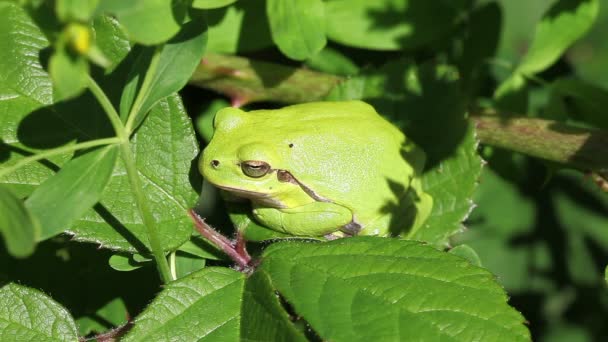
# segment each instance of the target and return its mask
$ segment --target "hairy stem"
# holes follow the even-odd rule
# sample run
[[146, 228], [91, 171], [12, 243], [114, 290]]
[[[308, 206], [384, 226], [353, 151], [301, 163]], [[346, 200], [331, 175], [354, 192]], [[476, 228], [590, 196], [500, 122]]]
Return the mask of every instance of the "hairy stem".
[[[345, 80], [345, 78], [304, 69], [253, 60], [241, 57], [209, 53], [204, 57], [191, 79], [190, 84], [212, 90], [231, 97], [234, 105], [241, 105], [249, 102], [268, 101], [287, 103], [318, 101], [323, 99], [335, 85]], [[472, 115], [470, 119], [476, 123], [478, 136], [481, 143], [508, 149], [535, 157], [559, 163], [569, 167], [594, 171], [605, 171], [608, 167], [608, 131], [580, 128], [555, 121], [524, 117], [505, 119], [498, 115]]]

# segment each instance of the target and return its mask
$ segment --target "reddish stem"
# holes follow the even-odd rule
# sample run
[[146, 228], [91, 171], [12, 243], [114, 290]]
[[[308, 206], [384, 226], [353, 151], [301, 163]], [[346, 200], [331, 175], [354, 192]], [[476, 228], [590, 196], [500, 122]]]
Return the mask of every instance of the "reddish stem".
[[237, 242], [236, 246], [227, 238], [208, 225], [193, 209], [189, 209], [188, 213], [193, 220], [197, 231], [205, 238], [220, 249], [236, 263], [241, 270], [246, 270], [250, 267], [251, 258], [245, 249], [244, 241], [242, 242]]

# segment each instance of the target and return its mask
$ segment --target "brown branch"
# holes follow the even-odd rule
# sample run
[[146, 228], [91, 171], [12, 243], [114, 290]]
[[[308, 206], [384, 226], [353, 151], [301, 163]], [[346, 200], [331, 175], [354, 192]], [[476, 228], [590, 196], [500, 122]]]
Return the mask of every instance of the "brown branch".
[[[231, 97], [234, 105], [239, 106], [246, 103], [260, 101], [269, 101], [287, 103], [309, 102], [322, 100], [336, 84], [344, 80], [344, 78], [305, 69], [258, 61], [236, 56], [207, 54], [192, 77], [190, 83]], [[506, 119], [496, 115], [474, 115], [470, 118], [476, 123], [478, 136], [481, 143], [508, 149], [535, 157], [559, 163], [571, 167], [605, 174], [608, 169], [608, 131], [580, 128], [555, 121], [524, 117]]]

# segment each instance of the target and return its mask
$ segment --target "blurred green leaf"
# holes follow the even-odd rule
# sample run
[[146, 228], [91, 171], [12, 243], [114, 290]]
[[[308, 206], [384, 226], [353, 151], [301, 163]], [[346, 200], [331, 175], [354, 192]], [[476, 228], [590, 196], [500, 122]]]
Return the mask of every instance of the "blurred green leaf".
[[320, 0], [267, 0], [267, 14], [273, 40], [281, 52], [292, 59], [299, 60], [304, 60], [309, 58], [319, 52], [326, 44], [325, 30], [324, 3]]
[[[188, 239], [192, 231], [192, 223], [185, 211], [196, 203], [197, 194], [190, 182], [190, 174], [193, 161], [198, 154], [198, 146], [190, 119], [187, 115], [181, 101], [177, 95], [171, 95], [160, 101], [151, 111], [132, 139], [132, 148], [135, 154], [136, 164], [145, 194], [159, 230], [161, 243], [165, 251], [175, 250]], [[122, 162], [119, 162], [101, 199], [100, 205], [89, 211], [68, 230], [76, 240], [95, 242], [109, 248], [131, 252], [146, 253], [148, 241], [145, 229], [139, 216]], [[193, 179], [200, 177], [197, 172], [192, 174]]]
[[554, 82], [551, 86], [551, 91], [552, 101], [555, 101], [553, 111], [558, 109], [564, 114], [573, 119], [582, 121], [596, 126], [600, 128], [608, 129], [608, 115], [606, 115], [605, 108], [608, 108], [608, 91], [592, 84], [579, 80], [562, 78]]
[[108, 12], [116, 16], [127, 32], [132, 39], [137, 42], [146, 45], [152, 45], [161, 43], [166, 41], [172, 37], [179, 31], [181, 22], [185, 17], [187, 7], [183, 1], [163, 0], [134, 0], [130, 1], [116, 0], [101, 0], [98, 9], [99, 12]]
[[463, 258], [469, 261], [472, 265], [480, 267], [482, 267], [482, 263], [481, 260], [475, 250], [469, 246], [465, 244], [463, 244], [455, 247], [449, 250], [449, 253], [453, 254]]
[[179, 251], [195, 256], [206, 259], [217, 260], [223, 259], [224, 257], [221, 251], [215, 246], [206, 240], [197, 237], [193, 237], [178, 248]]
[[344, 54], [335, 49], [326, 46], [316, 54], [310, 57], [305, 63], [312, 68], [320, 71], [337, 75], [351, 76], [357, 74], [359, 70], [356, 64], [352, 61]]
[[36, 290], [12, 283], [0, 287], [0, 341], [78, 341], [78, 336], [75, 323], [68, 311], [46, 295]]
[[522, 115], [527, 113], [528, 105], [528, 92], [526, 80], [522, 74], [514, 73], [509, 78], [502, 82], [494, 92], [494, 98], [496, 105], [496, 107], [508, 113], [510, 112]]
[[523, 317], [506, 303], [507, 298], [502, 288], [493, 281], [493, 276], [482, 268], [472, 266], [463, 259], [413, 241], [366, 237], [356, 237], [324, 243], [310, 243], [282, 242], [274, 244], [265, 250], [263, 260], [259, 270], [268, 274], [272, 284], [294, 308], [295, 312], [306, 320], [323, 340], [375, 340], [381, 336], [387, 340], [429, 340], [448, 339], [458, 341], [468, 341], [482, 339], [486, 341], [530, 341], [530, 335], [523, 323]]
[[49, 63], [49, 72], [53, 81], [53, 97], [55, 102], [62, 101], [78, 95], [86, 89], [88, 82], [88, 78], [89, 66], [87, 61], [84, 57], [74, 55], [60, 48], [51, 57]]
[[55, 4], [56, 8], [57, 15], [61, 20], [65, 22], [72, 21], [79, 21], [84, 22], [88, 21], [95, 11], [98, 4], [101, 0], [57, 0]]
[[206, 19], [209, 25], [209, 34], [208, 51], [214, 52], [225, 53], [247, 52], [264, 48], [273, 45], [268, 23], [266, 12], [265, 0], [248, 0], [244, 1], [239, 1], [230, 6], [206, 11]]
[[193, 8], [204, 9], [213, 9], [222, 7], [230, 5], [238, 0], [193, 0], [192, 2], [192, 6]]
[[[141, 54], [133, 68], [121, 99], [120, 110], [122, 116], [134, 106], [135, 96], [141, 99], [137, 112], [130, 114], [138, 116], [137, 123], [141, 122], [150, 109], [161, 99], [179, 90], [185, 86], [201, 59], [205, 50], [207, 35], [206, 25], [203, 20], [199, 18], [191, 21], [183, 26], [179, 34], [164, 45], [157, 64], [153, 70], [149, 69], [151, 61], [148, 57], [150, 57], [151, 48]], [[144, 78], [150, 78], [150, 82], [146, 88], [141, 88]]]
[[106, 15], [96, 17], [93, 23], [93, 28], [96, 34], [95, 38], [95, 42], [101, 53], [109, 59], [111, 65], [106, 70], [110, 73], [127, 55], [131, 49], [127, 36], [119, 22], [113, 17]]
[[593, 24], [598, 13], [599, 9], [599, 0], [559, 0], [546, 12], [537, 27], [534, 39], [526, 55], [518, 67], [516, 71], [525, 74], [533, 74], [541, 71], [553, 64], [565, 51], [570, 46], [587, 32]]
[[64, 165], [58, 173], [41, 184], [25, 201], [25, 205], [41, 225], [40, 241], [58, 234], [68, 228], [96, 203], [99, 201], [114, 169], [117, 157], [117, 149], [114, 145], [91, 151], [75, 158]]
[[325, 15], [328, 38], [342, 44], [355, 47], [379, 50], [390, 50], [413, 49], [429, 43], [447, 33], [454, 25], [459, 8], [465, 2], [455, 1], [430, 1], [408, 0], [378, 0], [374, 1], [360, 0], [343, 1], [339, 0], [327, 0], [325, 4]]
[[33, 253], [41, 228], [37, 220], [27, 209], [24, 205], [22, 200], [15, 195], [12, 191], [5, 186], [0, 185], [0, 231], [7, 248], [10, 254], [16, 257], [26, 257]]

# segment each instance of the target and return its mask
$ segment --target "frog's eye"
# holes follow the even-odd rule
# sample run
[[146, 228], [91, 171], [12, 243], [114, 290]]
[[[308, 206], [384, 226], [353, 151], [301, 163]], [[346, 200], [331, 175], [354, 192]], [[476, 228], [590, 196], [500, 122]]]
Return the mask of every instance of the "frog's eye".
[[271, 168], [269, 164], [265, 162], [261, 161], [251, 160], [241, 162], [241, 168], [244, 174], [250, 177], [254, 178], [258, 178], [263, 176], [270, 172]]

